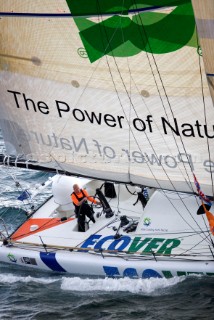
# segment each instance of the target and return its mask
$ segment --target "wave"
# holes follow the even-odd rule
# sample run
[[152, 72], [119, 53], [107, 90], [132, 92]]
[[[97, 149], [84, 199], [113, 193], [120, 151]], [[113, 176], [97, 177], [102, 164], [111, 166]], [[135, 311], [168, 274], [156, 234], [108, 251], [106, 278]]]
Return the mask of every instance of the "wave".
[[5, 284], [9, 283], [10, 284], [20, 282], [24, 283], [28, 283], [32, 282], [40, 284], [50, 284], [56, 282], [60, 280], [59, 278], [44, 278], [42, 277], [38, 278], [30, 276], [18, 276], [11, 274], [0, 274], [0, 283]]
[[59, 282], [61, 290], [65, 291], [88, 292], [92, 291], [111, 292], [123, 292], [136, 293], [151, 294], [156, 292], [160, 289], [168, 288], [176, 285], [181, 282], [182, 282], [187, 278], [184, 276], [180, 277], [176, 277], [168, 279], [164, 278], [136, 279], [124, 278], [116, 279], [110, 278], [96, 279], [76, 277], [54, 277], [56, 278], [48, 277], [39, 277], [15, 275], [11, 273], [4, 273], [0, 275], [0, 284], [26, 283], [50, 284], [54, 283]]
[[169, 287], [174, 286], [186, 279], [186, 276], [180, 277], [175, 277], [168, 279], [164, 278], [136, 279], [125, 278], [115, 279], [111, 278], [99, 279], [88, 279], [90, 278], [85, 279], [77, 277], [68, 278], [63, 276], [61, 286], [61, 290], [86, 292], [94, 291], [111, 292], [109, 291], [118, 292], [122, 292], [139, 293], [150, 294], [155, 292], [160, 289], [164, 289]]

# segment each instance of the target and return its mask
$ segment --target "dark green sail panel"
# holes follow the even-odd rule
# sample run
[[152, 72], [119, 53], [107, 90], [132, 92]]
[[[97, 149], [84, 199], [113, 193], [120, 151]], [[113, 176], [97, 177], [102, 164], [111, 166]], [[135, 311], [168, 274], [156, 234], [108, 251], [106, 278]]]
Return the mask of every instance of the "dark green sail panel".
[[[131, 17], [114, 14], [106, 19], [99, 18], [100, 22], [96, 23], [87, 18], [79, 17], [74, 19], [79, 31], [82, 42], [87, 52], [90, 61], [93, 62], [99, 59], [105, 55], [112, 55], [118, 57], [125, 57], [132, 56], [144, 51], [156, 54], [162, 54], [175, 51], [186, 45], [197, 47], [197, 43], [195, 33], [195, 23], [192, 6], [190, 1], [172, 1], [136, 1], [138, 7], [159, 5], [162, 4], [162, 6], [179, 4], [171, 13], [165, 14], [158, 12], [147, 11], [138, 13]], [[135, 1], [131, 0], [127, 1], [89, 1], [93, 5], [102, 3], [102, 12], [115, 12], [116, 9], [123, 12], [132, 8]], [[72, 13], [77, 14], [77, 7], [81, 5], [82, 1], [68, 1], [69, 7]], [[85, 5], [82, 11], [86, 10], [88, 1], [84, 1]]]
[[128, 13], [129, 10], [140, 10], [146, 8], [154, 7], [158, 7], [175, 6], [190, 2], [190, 0], [67, 0], [67, 3], [71, 12], [73, 16], [85, 16], [89, 15], [112, 14], [119, 14], [124, 13], [122, 14]]

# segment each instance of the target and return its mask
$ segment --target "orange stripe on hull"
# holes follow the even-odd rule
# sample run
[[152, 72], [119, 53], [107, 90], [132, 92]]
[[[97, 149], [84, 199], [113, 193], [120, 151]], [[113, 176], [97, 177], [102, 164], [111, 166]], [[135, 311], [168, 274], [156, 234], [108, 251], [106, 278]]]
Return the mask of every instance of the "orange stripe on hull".
[[[36, 218], [32, 218], [28, 220], [14, 233], [11, 238], [13, 240], [18, 240], [27, 236], [29, 236], [38, 233], [38, 232], [46, 230], [59, 225], [75, 219], [76, 218], [70, 218], [62, 222], [60, 218], [39, 218], [41, 219]], [[32, 226], [35, 225], [39, 227], [36, 230], [32, 231], [30, 229], [31, 225]]]

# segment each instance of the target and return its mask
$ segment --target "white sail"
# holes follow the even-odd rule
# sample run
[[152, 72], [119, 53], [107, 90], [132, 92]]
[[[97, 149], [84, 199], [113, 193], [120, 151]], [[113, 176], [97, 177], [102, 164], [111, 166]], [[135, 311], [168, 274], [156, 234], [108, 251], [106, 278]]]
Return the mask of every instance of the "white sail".
[[124, 16], [118, 14], [122, 8], [108, 8], [88, 17], [78, 1], [40, 0], [35, 1], [23, 0], [0, 0], [0, 12], [5, 13], [0, 20], [1, 33], [0, 72], [1, 83], [0, 122], [8, 154], [18, 156], [37, 161], [38, 165], [90, 177], [134, 183], [180, 191], [193, 191], [193, 170], [196, 174], [205, 193], [212, 195], [212, 173], [214, 169], [214, 149], [208, 146], [212, 143], [214, 136], [214, 109], [204, 69], [203, 59], [206, 54], [206, 45], [203, 49], [203, 57], [200, 54], [191, 2], [187, 0], [178, 5], [178, 1], [164, 1], [162, 8], [155, 8], [155, 2], [160, 6], [160, 1], [138, 1], [138, 10], [136, 10], [136, 1], [128, 1], [130, 13]]

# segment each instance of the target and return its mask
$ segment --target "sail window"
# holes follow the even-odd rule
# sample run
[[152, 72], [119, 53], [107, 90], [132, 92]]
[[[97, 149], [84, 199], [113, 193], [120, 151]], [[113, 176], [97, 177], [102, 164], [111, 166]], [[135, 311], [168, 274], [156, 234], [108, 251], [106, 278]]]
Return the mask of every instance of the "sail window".
[[72, 79], [71, 83], [73, 87], [77, 88], [81, 85], [77, 82], [79, 81], [73, 80]]
[[142, 90], [141, 93], [142, 96], [145, 97], [149, 97], [150, 95], [148, 91], [146, 90]]

